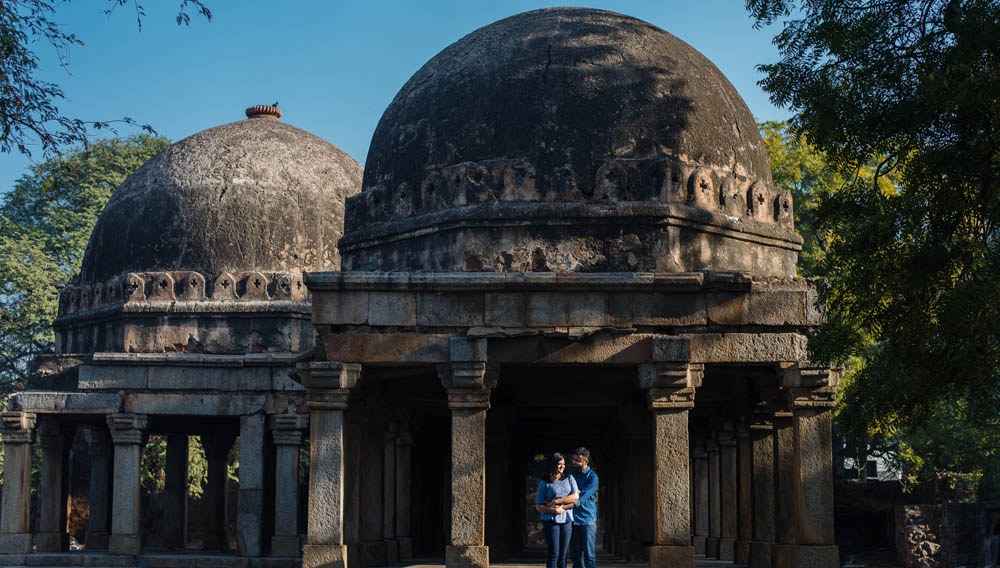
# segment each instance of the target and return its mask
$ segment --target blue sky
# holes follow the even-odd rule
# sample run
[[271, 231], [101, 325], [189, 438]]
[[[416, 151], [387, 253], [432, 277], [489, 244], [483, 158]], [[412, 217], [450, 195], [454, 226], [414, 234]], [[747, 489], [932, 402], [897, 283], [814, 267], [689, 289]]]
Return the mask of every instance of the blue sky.
[[[280, 102], [284, 121], [322, 137], [364, 162], [372, 132], [395, 93], [420, 66], [449, 44], [476, 29], [504, 17], [532, 9], [562, 5], [567, 3], [524, 0], [497, 2], [466, 1], [270, 2], [243, 0], [205, 0], [215, 16], [211, 23], [193, 16], [189, 28], [175, 24], [178, 0], [145, 0], [142, 30], [137, 29], [134, 6], [117, 7], [110, 16], [103, 13], [110, 4], [101, 0], [57, 4], [55, 19], [86, 43], [68, 52], [68, 67], [63, 69], [50, 45], [37, 43], [44, 79], [60, 84], [68, 98], [57, 105], [67, 114], [88, 120], [111, 120], [127, 116], [151, 126], [174, 142], [206, 128], [244, 118], [243, 109], [249, 105]], [[776, 29], [754, 30], [741, 0], [620, 0], [573, 4], [622, 12], [659, 26], [686, 41], [711, 59], [737, 88], [758, 120], [789, 119], [790, 112], [772, 106], [756, 83], [762, 77], [754, 66], [778, 59], [777, 51], [770, 43]], [[31, 162], [20, 154], [0, 154], [0, 192], [6, 192]], [[33, 160], [43, 159], [40, 150], [34, 150]]]

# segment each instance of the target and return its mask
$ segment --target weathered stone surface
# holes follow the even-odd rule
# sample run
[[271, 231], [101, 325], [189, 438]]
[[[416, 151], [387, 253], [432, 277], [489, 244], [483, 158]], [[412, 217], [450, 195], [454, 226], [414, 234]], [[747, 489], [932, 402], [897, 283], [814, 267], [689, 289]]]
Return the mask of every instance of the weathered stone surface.
[[725, 334], [695, 334], [684, 336], [689, 341], [690, 361], [709, 363], [729, 363], [752, 362], [769, 363], [777, 361], [796, 361], [805, 359], [807, 354], [807, 338], [803, 335], [792, 333], [729, 333]]
[[[224, 272], [338, 269], [339, 260], [335, 244], [340, 235], [344, 198], [360, 189], [362, 167], [350, 156], [317, 137], [276, 120], [255, 119], [236, 122], [202, 131], [171, 146], [144, 164], [115, 191], [95, 227], [80, 273], [83, 282], [102, 282], [123, 273], [150, 270], [191, 270], [214, 275]], [[252, 220], [252, 232], [248, 233], [248, 220]]]
[[240, 395], [176, 394], [156, 394], [136, 393], [126, 395], [123, 407], [126, 412], [149, 414], [206, 415], [244, 415], [253, 413], [262, 409], [266, 401], [266, 396]]
[[693, 547], [680, 545], [654, 545], [649, 547], [649, 564], [650, 568], [693, 568], [695, 564], [694, 553]]
[[417, 298], [417, 325], [430, 327], [439, 326], [452, 326], [471, 327], [484, 325], [485, 300], [482, 293], [453, 293], [429, 292], [419, 294]]
[[476, 546], [446, 545], [445, 567], [450, 568], [488, 568], [489, 564], [489, 548], [486, 546]]
[[809, 325], [806, 309], [808, 297], [806, 291], [774, 290], [765, 290], [741, 294], [717, 293], [708, 295], [708, 319], [713, 323], [721, 325]]
[[526, 325], [542, 327], [551, 326], [600, 326], [608, 324], [607, 294], [598, 292], [578, 293], [538, 292], [528, 292], [526, 300]]
[[303, 549], [302, 568], [347, 568], [347, 551], [346, 546], [339, 544], [304, 544]]
[[804, 408], [795, 410], [795, 439], [797, 443], [795, 454], [795, 465], [798, 491], [797, 502], [798, 519], [796, 543], [806, 545], [833, 545], [834, 523], [833, 512], [834, 504], [832, 470], [832, 439], [831, 410], [822, 408]]
[[318, 325], [363, 324], [368, 323], [369, 307], [369, 295], [367, 291], [342, 291], [335, 293], [318, 294], [313, 296], [312, 321]]
[[485, 310], [484, 325], [500, 327], [525, 327], [526, 302], [524, 293], [485, 293]]
[[[688, 475], [677, 475], [677, 471], [687, 471], [689, 464], [688, 413], [686, 409], [654, 409], [655, 442], [654, 447], [655, 490], [654, 521], [654, 545], [685, 547], [693, 557], [693, 549], [689, 547], [691, 523], [688, 517], [690, 492]], [[653, 563], [651, 549], [651, 566], [661, 565]]]
[[396, 334], [329, 334], [322, 337], [327, 358], [335, 360], [370, 363], [437, 363], [449, 361], [449, 335], [431, 334], [412, 335]]
[[122, 404], [122, 398], [119, 394], [58, 392], [40, 391], [27, 391], [13, 394], [9, 400], [11, 410], [25, 410], [40, 413], [58, 413], [62, 412], [84, 414], [107, 414], [119, 411]]
[[369, 313], [368, 320], [370, 325], [377, 326], [412, 326], [416, 324], [416, 295], [411, 293], [374, 292], [369, 294]]

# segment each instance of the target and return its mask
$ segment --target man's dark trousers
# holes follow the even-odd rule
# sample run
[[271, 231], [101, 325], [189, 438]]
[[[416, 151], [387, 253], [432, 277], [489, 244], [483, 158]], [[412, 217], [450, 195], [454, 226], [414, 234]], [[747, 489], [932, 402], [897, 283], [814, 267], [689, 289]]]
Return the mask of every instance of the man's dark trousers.
[[574, 524], [572, 529], [571, 554], [573, 564], [573, 568], [596, 568], [596, 559], [595, 555], [596, 545], [596, 535], [597, 525], [595, 521], [591, 523], [580, 525]]

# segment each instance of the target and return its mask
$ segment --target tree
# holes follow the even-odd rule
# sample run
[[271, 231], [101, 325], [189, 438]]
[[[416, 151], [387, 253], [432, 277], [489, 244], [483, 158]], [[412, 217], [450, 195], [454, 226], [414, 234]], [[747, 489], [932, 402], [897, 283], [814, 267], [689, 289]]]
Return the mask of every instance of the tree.
[[0, 391], [8, 391], [26, 378], [28, 362], [38, 354], [50, 348], [53, 338], [51, 325], [57, 314], [58, 287], [76, 278], [93, 227], [110, 195], [133, 170], [170, 144], [164, 137], [141, 136], [103, 140], [33, 166], [0, 201]]
[[[7, 0], [0, 10], [0, 152], [16, 151], [30, 156], [30, 143], [36, 139], [47, 156], [65, 146], [87, 143], [89, 129], [109, 129], [116, 134], [114, 123], [137, 124], [129, 116], [115, 121], [81, 119], [64, 115], [58, 109], [57, 102], [66, 97], [58, 85], [40, 79], [37, 74], [38, 60], [34, 46], [38, 43], [51, 45], [59, 55], [61, 65], [67, 66], [65, 55], [70, 47], [84, 44], [75, 34], [64, 31], [53, 18], [55, 14], [55, 0]], [[199, 0], [179, 0], [180, 4], [176, 18], [178, 25], [190, 23], [189, 9], [211, 21], [211, 11]], [[108, 14], [118, 7], [133, 4], [140, 29], [144, 10], [139, 0], [108, 0]], [[142, 125], [143, 130], [154, 133], [150, 125]]]
[[[932, 426], [948, 415], [976, 425], [993, 425], [1000, 410], [1000, 170], [1000, 4], [994, 0], [747, 0], [746, 5], [760, 26], [783, 20], [783, 30], [774, 38], [782, 56], [779, 62], [761, 66], [766, 75], [761, 83], [774, 102], [797, 112], [792, 127], [823, 152], [847, 181], [840, 190], [822, 198], [817, 209], [821, 232], [831, 235], [822, 268], [828, 281], [821, 295], [828, 308], [829, 319], [809, 345], [814, 359], [828, 361], [860, 357], [863, 365], [845, 381], [844, 413], [855, 429], [894, 436]], [[875, 160], [872, 178], [857, 174]]]

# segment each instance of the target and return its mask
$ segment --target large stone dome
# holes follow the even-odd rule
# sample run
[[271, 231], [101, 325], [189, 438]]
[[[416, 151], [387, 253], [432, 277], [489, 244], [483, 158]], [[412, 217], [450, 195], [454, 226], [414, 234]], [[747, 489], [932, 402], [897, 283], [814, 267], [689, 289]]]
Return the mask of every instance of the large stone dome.
[[266, 111], [256, 117], [205, 130], [174, 144], [141, 166], [115, 191], [99, 219], [90, 240], [81, 269], [81, 283], [102, 282], [130, 272], [157, 271], [195, 271], [209, 277], [229, 272], [296, 272], [340, 269], [336, 243], [342, 234], [345, 198], [361, 189], [362, 167], [353, 158], [324, 140], [277, 119]]
[[590, 9], [556, 8], [519, 14], [477, 30], [442, 51], [419, 70], [401, 89], [376, 127], [367, 158], [362, 194], [349, 198], [341, 249], [346, 270], [515, 270], [600, 271], [736, 269], [791, 276], [801, 241], [792, 228], [791, 196], [774, 190], [766, 152], [753, 117], [734, 88], [711, 62], [687, 44], [659, 28], [628, 16]]

